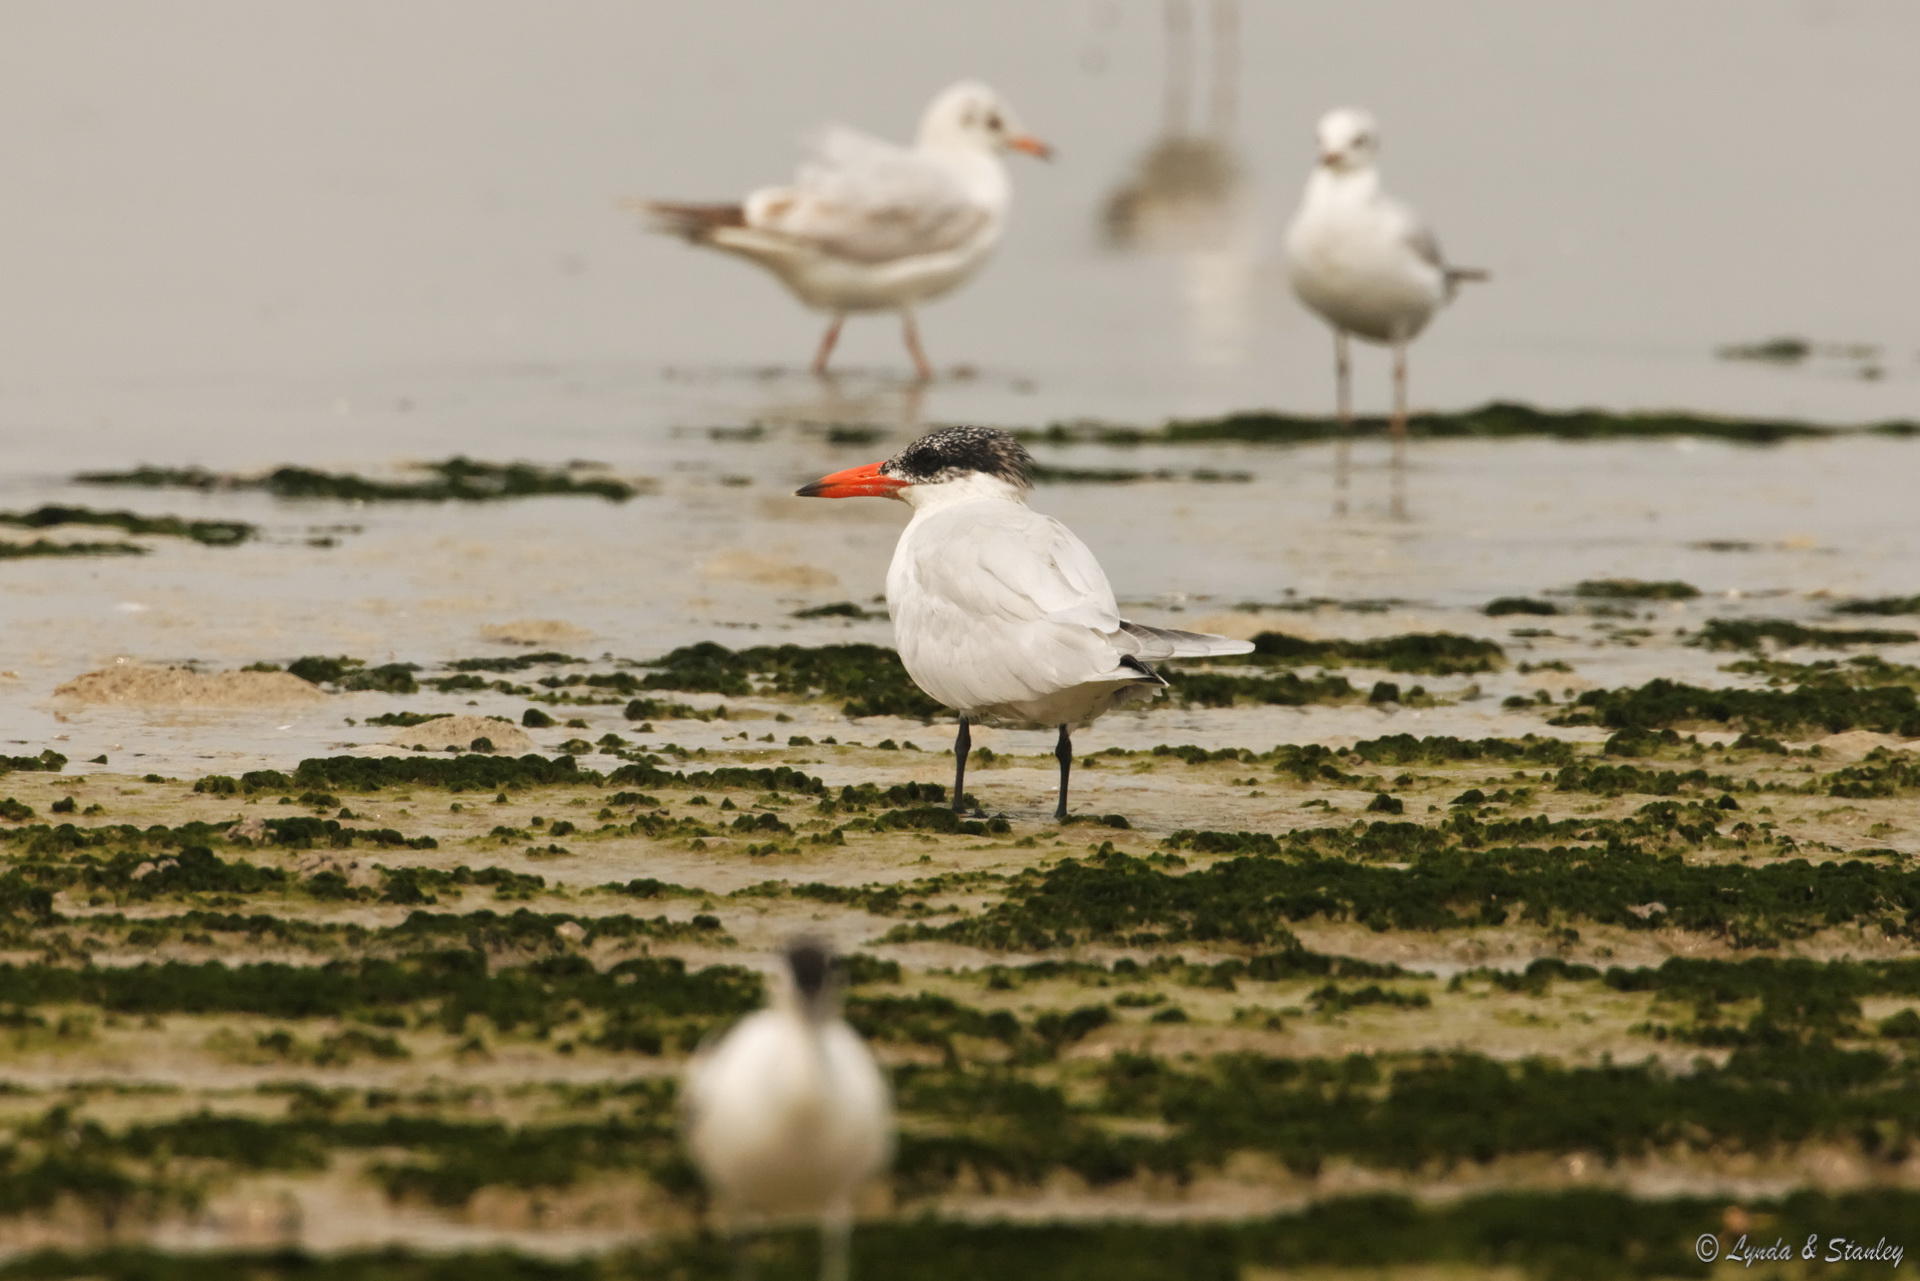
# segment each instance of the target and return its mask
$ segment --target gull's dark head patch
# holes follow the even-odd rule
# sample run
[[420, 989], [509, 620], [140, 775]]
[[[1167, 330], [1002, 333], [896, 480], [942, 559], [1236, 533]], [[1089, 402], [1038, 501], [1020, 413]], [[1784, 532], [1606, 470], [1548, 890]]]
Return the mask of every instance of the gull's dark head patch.
[[817, 939], [802, 938], [790, 942], [785, 949], [785, 958], [797, 992], [806, 1003], [814, 1003], [826, 992], [834, 971], [834, 963], [831, 951]]

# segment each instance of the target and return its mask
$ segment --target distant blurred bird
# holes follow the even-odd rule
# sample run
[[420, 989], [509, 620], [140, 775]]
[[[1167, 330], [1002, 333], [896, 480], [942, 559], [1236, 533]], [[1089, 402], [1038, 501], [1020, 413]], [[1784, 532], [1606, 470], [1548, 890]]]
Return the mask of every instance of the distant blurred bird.
[[902, 147], [844, 127], [829, 128], [816, 141], [813, 156], [790, 185], [758, 189], [740, 203], [697, 204], [647, 200], [629, 202], [658, 230], [683, 235], [691, 242], [738, 254], [771, 270], [803, 303], [832, 315], [811, 368], [824, 374], [847, 313], [893, 309], [902, 315], [904, 340], [922, 380], [934, 374], [921, 346], [913, 310], [918, 303], [943, 295], [971, 277], [989, 256], [1004, 230], [1011, 198], [1010, 181], [999, 153], [1008, 148], [1048, 159], [1051, 148], [1023, 131], [1007, 104], [986, 85], [966, 80], [943, 91], [926, 109], [914, 147]]
[[1254, 646], [1222, 636], [1146, 626], [1121, 618], [1112, 588], [1092, 551], [1062, 523], [1028, 508], [1032, 457], [1012, 434], [990, 427], [948, 427], [925, 435], [884, 461], [833, 473], [797, 490], [799, 497], [892, 497], [915, 508], [888, 569], [886, 594], [900, 660], [914, 683], [933, 699], [959, 713], [952, 808], [961, 811], [973, 720], [1058, 728], [1055, 756], [1060, 770], [1056, 818], [1066, 818], [1072, 754], [1070, 727], [1090, 721], [1118, 704], [1151, 697], [1168, 683], [1149, 664], [1163, 660], [1243, 654]]
[[1397, 441], [1405, 435], [1407, 415], [1406, 348], [1462, 282], [1487, 280], [1487, 271], [1447, 265], [1436, 238], [1414, 211], [1383, 193], [1375, 163], [1379, 134], [1373, 117], [1363, 110], [1344, 108], [1328, 112], [1318, 123], [1319, 160], [1285, 239], [1291, 283], [1301, 302], [1334, 327], [1338, 413], [1343, 425], [1351, 422], [1349, 334], [1394, 348], [1394, 408], [1391, 428]]
[[[1159, 132], [1123, 181], [1110, 191], [1099, 213], [1105, 243], [1118, 250], [1211, 250], [1238, 235], [1244, 174], [1231, 138], [1237, 105], [1239, 25], [1238, 0], [1213, 0], [1208, 10], [1212, 55], [1202, 63], [1195, 48], [1193, 7], [1189, 0], [1162, 0], [1166, 68], [1161, 120]], [[1205, 113], [1190, 112], [1191, 97], [1204, 99]], [[1193, 114], [1205, 115], [1198, 128], [1190, 124]], [[1207, 84], [1206, 92], [1195, 93], [1199, 82]]]
[[821, 1281], [847, 1281], [854, 1195], [881, 1171], [891, 1158], [894, 1131], [890, 1094], [883, 1075], [865, 1044], [840, 1016], [840, 977], [833, 953], [817, 940], [798, 939], [784, 949], [784, 972], [773, 982], [768, 1007], [747, 1017], [698, 1053], [688, 1069], [683, 1088], [686, 1142], [727, 1223], [736, 1229], [743, 1218], [816, 1217], [821, 1229]]

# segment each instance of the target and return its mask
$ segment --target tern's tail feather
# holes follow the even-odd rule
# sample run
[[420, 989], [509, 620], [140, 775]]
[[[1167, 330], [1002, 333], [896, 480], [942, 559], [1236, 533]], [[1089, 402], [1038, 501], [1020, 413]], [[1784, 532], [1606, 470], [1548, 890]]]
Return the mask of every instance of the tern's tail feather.
[[737, 203], [689, 203], [637, 199], [622, 202], [624, 206], [643, 215], [651, 230], [680, 235], [697, 242], [710, 238], [715, 231], [724, 228], [737, 228], [746, 226], [744, 207]]
[[1170, 659], [1237, 655], [1252, 652], [1254, 646], [1249, 642], [1212, 634], [1151, 627], [1122, 620], [1119, 628], [1131, 644], [1133, 656], [1150, 661]]

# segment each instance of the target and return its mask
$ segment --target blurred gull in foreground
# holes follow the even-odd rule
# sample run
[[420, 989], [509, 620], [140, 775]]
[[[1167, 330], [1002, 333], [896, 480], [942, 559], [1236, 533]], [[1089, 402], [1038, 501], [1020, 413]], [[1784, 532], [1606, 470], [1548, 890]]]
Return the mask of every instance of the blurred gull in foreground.
[[1407, 414], [1406, 346], [1453, 295], [1459, 282], [1487, 279], [1485, 271], [1448, 266], [1434, 235], [1412, 210], [1382, 193], [1375, 161], [1379, 135], [1373, 117], [1359, 109], [1336, 109], [1318, 122], [1319, 161], [1285, 239], [1291, 283], [1301, 301], [1335, 328], [1337, 409], [1343, 425], [1351, 422], [1349, 335], [1391, 346], [1394, 354], [1394, 408], [1392, 427], [1396, 442], [1404, 438]]
[[1046, 159], [1050, 148], [1022, 131], [1008, 106], [986, 85], [961, 81], [936, 97], [923, 116], [917, 142], [905, 148], [841, 126], [829, 129], [816, 142], [814, 155], [790, 185], [758, 189], [740, 203], [631, 202], [660, 230], [682, 235], [693, 243], [735, 253], [772, 271], [804, 304], [832, 315], [812, 365], [814, 373], [824, 373], [847, 313], [887, 310], [900, 312], [906, 345], [923, 380], [934, 373], [920, 344], [913, 308], [962, 284], [982, 266], [1004, 231], [1012, 192], [1000, 152], [1011, 148]]
[[743, 1020], [695, 1055], [683, 1087], [686, 1142], [731, 1232], [750, 1219], [816, 1218], [821, 1228], [821, 1281], [846, 1281], [854, 1197], [889, 1161], [894, 1143], [890, 1091], [870, 1051], [839, 1014], [840, 984], [834, 957], [822, 943], [802, 938], [785, 948], [783, 973], [771, 984], [769, 1006]]

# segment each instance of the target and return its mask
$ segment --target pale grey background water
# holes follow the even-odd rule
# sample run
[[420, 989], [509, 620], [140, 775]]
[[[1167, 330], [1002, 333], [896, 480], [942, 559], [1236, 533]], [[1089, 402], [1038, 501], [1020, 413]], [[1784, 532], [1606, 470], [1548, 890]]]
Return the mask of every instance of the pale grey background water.
[[[801, 134], [831, 119], [906, 138], [930, 92], [960, 75], [989, 79], [1061, 153], [1057, 165], [1018, 163], [1016, 223], [993, 270], [925, 319], [934, 358], [1036, 379], [1047, 411], [1145, 417], [1255, 403], [1317, 409], [1327, 398], [1326, 339], [1286, 296], [1273, 255], [1308, 162], [1311, 121], [1330, 104], [1366, 103], [1383, 119], [1388, 181], [1431, 215], [1453, 256], [1496, 271], [1420, 344], [1415, 395], [1443, 407], [1499, 396], [1552, 403], [1645, 404], [1857, 418], [1902, 411], [1914, 401], [1920, 176], [1908, 135], [1920, 108], [1920, 10], [1899, 0], [1704, 0], [1700, 3], [1252, 4], [1241, 11], [1236, 144], [1250, 182], [1242, 291], [1197, 364], [1184, 282], [1205, 266], [1101, 252], [1095, 211], [1162, 126], [1162, 8], [1113, 0], [685, 4], [205, 0], [75, 6], [59, 0], [11, 0], [0, 12], [0, 144], [7, 194], [0, 206], [0, 404], [10, 452], [51, 427], [94, 427], [104, 413], [153, 455], [231, 451], [244, 439], [272, 438], [276, 454], [324, 443], [275, 430], [380, 378], [444, 385], [500, 369], [617, 371], [640, 382], [666, 364], [705, 370], [802, 361], [818, 327], [757, 271], [639, 234], [612, 204], [623, 193], [729, 196], [789, 173]], [[1779, 332], [1887, 344], [1894, 376], [1879, 385], [1715, 365], [1714, 344]], [[186, 421], [140, 422], [146, 402], [245, 407], [254, 425], [181, 442]], [[872, 320], [847, 336], [851, 364], [902, 367], [892, 325]], [[1201, 62], [1211, 9], [1194, 7]], [[1377, 361], [1362, 389], [1384, 400]]]
[[[900, 439], [925, 422], [1038, 423], [1090, 415], [1135, 423], [1257, 405], [1320, 412], [1331, 402], [1329, 341], [1287, 294], [1276, 256], [1324, 107], [1360, 102], [1383, 119], [1388, 184], [1429, 213], [1453, 257], [1496, 273], [1437, 322], [1413, 355], [1414, 401], [1442, 409], [1498, 399], [1859, 420], [1913, 415], [1920, 375], [1916, 317], [1920, 7], [1891, 0], [1244, 4], [1239, 10], [1232, 151], [1246, 180], [1211, 247], [1119, 253], [1102, 242], [1101, 211], [1166, 127], [1164, 8], [1142, 2], [708, 4], [181, 0], [93, 5], [7, 0], [0, 16], [0, 507], [58, 500], [262, 519], [291, 538], [307, 523], [364, 522], [340, 547], [165, 548], [143, 560], [15, 562], [0, 570], [0, 728], [34, 742], [54, 683], [120, 655], [233, 662], [327, 651], [434, 660], [472, 649], [479, 623], [531, 616], [577, 621], [602, 649], [635, 655], [746, 623], [805, 640], [848, 633], [787, 622], [794, 606], [878, 592], [898, 509], [789, 499], [792, 485], [859, 457], [786, 423], [869, 419]], [[1377, 453], [1361, 449], [1352, 514], [1333, 519], [1329, 450], [1150, 452], [1140, 463], [1248, 468], [1255, 484], [1043, 491], [1101, 555], [1124, 598], [1199, 608], [1282, 594], [1408, 598], [1445, 610], [1603, 574], [1687, 577], [1718, 593], [1916, 591], [1911, 443], [1866, 440], [1755, 451], [1712, 445], [1421, 444], [1407, 475], [1409, 521], [1389, 520]], [[905, 139], [930, 93], [961, 75], [989, 79], [1061, 153], [1051, 167], [1015, 158], [1015, 220], [997, 262], [922, 321], [935, 361], [978, 368], [908, 404], [892, 321], [850, 324], [838, 387], [789, 373], [809, 356], [820, 325], [758, 271], [637, 230], [619, 196], [728, 197], [790, 173], [803, 134], [834, 119]], [[665, 479], [661, 494], [620, 507], [547, 501], [507, 509], [280, 507], [243, 496], [124, 494], [62, 487], [75, 467], [157, 461], [239, 467], [305, 460], [365, 470], [462, 451], [485, 458], [592, 458]], [[1786, 369], [1714, 360], [1717, 344], [1781, 333], [1882, 345], [1877, 381], [1838, 361]], [[834, 581], [805, 589], [728, 579], [702, 566], [744, 547], [824, 570]], [[1195, 127], [1213, 83], [1212, 5], [1193, 5]], [[1372, 352], [1360, 363], [1360, 405], [1385, 405], [1385, 364]], [[701, 428], [772, 422], [763, 441], [717, 444]], [[1700, 538], [1752, 540], [1761, 550], [1734, 558], [1689, 547]]]

